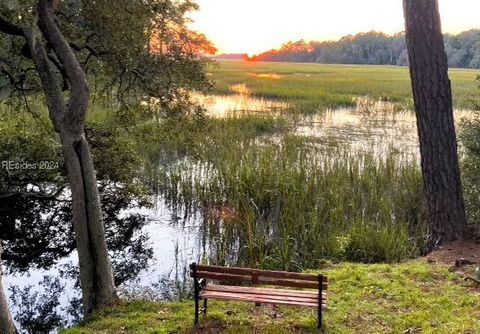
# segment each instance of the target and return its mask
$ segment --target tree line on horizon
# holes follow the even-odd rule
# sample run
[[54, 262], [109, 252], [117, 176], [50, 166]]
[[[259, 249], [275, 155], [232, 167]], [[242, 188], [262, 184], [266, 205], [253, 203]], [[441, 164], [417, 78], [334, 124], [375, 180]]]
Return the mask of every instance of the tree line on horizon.
[[[374, 31], [345, 36], [337, 41], [327, 41], [323, 42], [315, 41], [308, 42], [302, 39], [298, 41], [290, 41], [284, 44], [278, 49], [274, 49], [249, 57], [239, 54], [235, 55], [231, 54], [217, 56], [217, 58], [229, 59], [242, 58], [255, 61], [294, 62], [338, 64], [356, 64], [389, 65], [408, 66], [408, 55], [404, 32], [391, 35]], [[450, 67], [469, 68], [480, 68], [480, 29], [472, 29], [455, 35], [449, 34], [444, 34], [445, 49]]]

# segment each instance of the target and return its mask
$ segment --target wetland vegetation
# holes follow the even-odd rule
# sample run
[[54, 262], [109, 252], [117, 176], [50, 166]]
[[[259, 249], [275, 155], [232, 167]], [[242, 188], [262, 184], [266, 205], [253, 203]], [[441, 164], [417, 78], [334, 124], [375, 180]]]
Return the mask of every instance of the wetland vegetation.
[[[232, 87], [241, 83], [245, 84], [254, 96], [278, 99], [290, 102], [295, 106], [294, 111], [300, 113], [309, 113], [321, 111], [328, 108], [349, 107], [356, 107], [355, 97], [368, 97], [374, 100], [390, 101], [394, 103], [397, 109], [405, 109], [412, 110], [413, 105], [408, 68], [396, 66], [355, 65], [311, 64], [263, 62], [231, 60], [224, 60], [219, 62], [220, 66], [214, 66], [209, 69], [211, 79], [215, 81], [215, 92], [219, 94], [234, 94]], [[478, 93], [476, 82], [478, 71], [466, 69], [450, 69], [454, 102], [455, 109], [473, 109]]]
[[[327, 259], [373, 262], [394, 262], [421, 254], [424, 248], [425, 217], [414, 115], [407, 109], [409, 101], [407, 69], [373, 66], [347, 66], [238, 62], [224, 60], [211, 69], [217, 93], [241, 94], [247, 100], [251, 96], [261, 99], [281, 99], [287, 106], [280, 110], [235, 110], [236, 104], [226, 105], [232, 112], [221, 117], [160, 124], [158, 130], [161, 134], [150, 147], [147, 160], [166, 161], [157, 154], [171, 154], [166, 148], [173, 146], [176, 153], [182, 152], [183, 158], [168, 168], [154, 168], [152, 177], [161, 183], [158, 189], [170, 205], [183, 207], [188, 215], [199, 209], [202, 214], [202, 224], [212, 262], [223, 264], [238, 264], [290, 270], [300, 270], [317, 266]], [[468, 70], [454, 70], [452, 74], [458, 106], [474, 108], [463, 96], [464, 92], [476, 93], [475, 72]], [[472, 120], [475, 116], [472, 112], [458, 111], [456, 118]], [[322, 103], [310, 111], [307, 107], [317, 104], [317, 100], [332, 101], [333, 111]], [[333, 123], [320, 116], [336, 112], [340, 122]], [[323, 90], [329, 96], [324, 99], [312, 94]], [[318, 118], [303, 115], [304, 107], [307, 115], [316, 111]], [[292, 85], [305, 94], [299, 95]], [[243, 91], [237, 92], [239, 85], [243, 85]]]
[[[193, 225], [197, 234], [192, 244], [176, 246], [178, 254], [166, 264], [181, 273], [189, 260], [203, 260], [222, 265], [236, 265], [296, 271], [302, 271], [331, 266], [331, 262], [397, 263], [419, 256], [423, 253], [427, 229], [414, 116], [411, 110], [407, 69], [376, 66], [349, 66], [222, 61], [209, 67], [208, 72], [216, 85], [209, 97], [195, 96], [206, 107], [206, 116], [193, 115], [152, 120], [146, 107], [125, 118], [108, 102], [93, 105], [86, 124], [94, 146], [95, 162], [103, 178], [112, 180], [122, 191], [109, 199], [128, 193], [133, 202], [121, 201], [110, 210], [112, 215], [126, 209], [134, 213], [141, 207], [165, 206], [175, 214], [167, 224], [175, 225], [181, 235]], [[468, 97], [476, 94], [476, 72], [469, 70], [452, 70], [457, 122], [465, 125], [464, 172], [471, 222], [477, 214], [476, 137], [475, 114], [462, 109], [473, 109], [475, 105]], [[60, 163], [53, 130], [36, 135], [35, 124], [46, 121], [46, 112], [39, 106], [40, 114], [35, 117], [24, 113], [18, 123], [3, 117], [2, 127], [10, 130], [4, 135], [31, 133], [30, 145], [46, 147]], [[189, 302], [163, 306], [149, 303], [126, 305], [126, 312], [143, 312], [160, 307], [165, 310], [165, 321], [169, 323], [171, 307], [182, 314], [188, 311]], [[147, 249], [146, 257], [140, 253], [121, 253], [132, 258], [137, 274], [146, 263], [162, 255]], [[106, 324], [101, 321], [69, 332], [88, 333], [92, 330], [114, 330], [117, 319]], [[305, 319], [304, 332], [315, 322], [312, 313], [281, 310], [287, 319], [294, 316]], [[181, 274], [171, 277], [181, 280], [172, 285], [172, 296], [188, 296], [188, 285], [183, 285]], [[354, 270], [369, 272], [371, 267], [345, 264], [340, 266], [338, 273]], [[349, 302], [329, 314], [326, 319], [339, 320], [344, 309], [354, 307]], [[125, 219], [126, 223], [138, 220], [135, 229], [142, 229], [152, 216]], [[134, 278], [121, 273], [121, 261], [113, 265], [119, 282]], [[144, 236], [137, 234], [135, 249], [146, 248]], [[233, 327], [249, 330], [256, 320]], [[390, 324], [395, 328], [408, 328], [412, 322]], [[243, 308], [234, 307], [240, 322], [244, 317]], [[109, 241], [128, 249], [128, 243], [113, 239]], [[211, 321], [224, 323], [219, 314], [213, 313]], [[437, 270], [422, 263], [417, 264], [420, 270]], [[184, 316], [180, 328], [188, 328], [189, 318]], [[162, 242], [162, 235], [154, 235], [153, 244]], [[353, 286], [352, 295], [365, 290]], [[121, 172], [113, 166], [128, 167]], [[131, 326], [142, 327], [133, 319]], [[128, 327], [121, 319], [118, 326]], [[282, 321], [271, 327], [284, 326]], [[218, 302], [220, 309], [228, 306]]]

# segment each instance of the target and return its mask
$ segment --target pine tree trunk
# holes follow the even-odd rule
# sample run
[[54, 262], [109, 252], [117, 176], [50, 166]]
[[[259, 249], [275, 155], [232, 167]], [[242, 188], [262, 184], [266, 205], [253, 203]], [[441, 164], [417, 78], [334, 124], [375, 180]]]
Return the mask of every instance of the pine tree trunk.
[[[9, 310], [7, 301], [3, 286], [2, 277], [2, 269], [0, 265], [0, 334], [18, 334], [13, 319]], [[1, 240], [0, 241], [0, 261], [1, 259], [2, 251]]]
[[428, 207], [429, 237], [427, 250], [431, 250], [443, 243], [465, 238], [467, 229], [458, 158], [456, 136], [452, 106], [451, 84], [448, 75], [448, 68], [444, 45], [437, 0], [404, 0], [404, 8], [407, 46], [410, 63], [410, 70], [420, 146], [422, 172]]

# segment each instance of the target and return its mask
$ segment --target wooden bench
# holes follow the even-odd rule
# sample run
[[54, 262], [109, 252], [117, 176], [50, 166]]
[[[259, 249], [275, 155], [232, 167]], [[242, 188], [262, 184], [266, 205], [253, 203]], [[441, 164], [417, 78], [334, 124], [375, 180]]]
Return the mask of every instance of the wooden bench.
[[[318, 328], [322, 328], [322, 311], [326, 309], [326, 304], [327, 276], [319, 275], [245, 268], [198, 265], [193, 262], [190, 266], [190, 275], [194, 281], [195, 315], [195, 325], [199, 320], [199, 315], [201, 311], [206, 314], [208, 299], [218, 299], [253, 302], [257, 305], [264, 304], [280, 304], [301, 307], [317, 308]], [[310, 291], [286, 289], [278, 289], [277, 286], [293, 288], [315, 289], [317, 291]], [[232, 285], [232, 283], [248, 283], [253, 286], [246, 286]], [[259, 285], [276, 286], [273, 288], [255, 287]], [[203, 306], [202, 311], [199, 305], [201, 299], [203, 299]], [[215, 284], [206, 280], [212, 280], [218, 282]]]

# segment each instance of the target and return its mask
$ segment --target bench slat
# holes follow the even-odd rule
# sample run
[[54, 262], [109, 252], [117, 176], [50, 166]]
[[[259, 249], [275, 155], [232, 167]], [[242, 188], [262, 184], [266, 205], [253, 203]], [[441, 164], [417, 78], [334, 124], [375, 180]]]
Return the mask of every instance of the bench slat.
[[309, 281], [318, 282], [318, 275], [312, 274], [299, 273], [278, 271], [256, 269], [235, 267], [225, 267], [217, 266], [201, 265], [197, 265], [197, 270], [200, 271], [220, 273], [230, 274], [237, 275], [246, 275], [251, 276], [253, 271], [258, 272], [259, 276], [263, 276], [267, 277], [278, 278], [291, 279]]
[[[269, 304], [279, 304], [295, 306], [303, 307], [307, 307], [318, 308], [318, 302], [313, 302], [293, 300], [279, 299], [275, 299], [271, 297], [264, 295], [240, 295], [236, 293], [222, 292], [218, 291], [207, 291], [201, 295], [204, 298], [220, 299], [231, 300], [246, 301], [262, 303]], [[326, 309], [326, 303], [322, 303], [322, 309]]]
[[[318, 282], [303, 281], [299, 280], [285, 279], [281, 279], [265, 277], [259, 277], [259, 278], [258, 282], [262, 284], [273, 285], [275, 285], [287, 287], [306, 288], [313, 289], [317, 289], [320, 287], [319, 286]], [[322, 286], [323, 290], [327, 290], [327, 283], [323, 282]], [[317, 279], [318, 281], [318, 276]]]
[[[261, 284], [279, 285], [280, 286], [301, 288], [318, 289], [318, 283], [316, 282], [288, 279], [280, 279], [260, 276], [257, 282]], [[204, 278], [217, 280], [221, 281], [238, 282], [251, 282], [252, 280], [251, 276], [241, 275], [228, 274], [212, 272], [201, 271], [197, 271], [197, 278]], [[322, 286], [323, 290], [327, 290], [327, 282], [323, 282]]]
[[[270, 288], [245, 287], [239, 286], [217, 285], [215, 284], [210, 284], [202, 291], [219, 291], [241, 293], [251, 294], [266, 295], [287, 296], [302, 297], [300, 298], [310, 299], [318, 301], [318, 292], [295, 290], [286, 290]], [[326, 292], [322, 292], [323, 299], [327, 298], [326, 297]]]
[[[208, 298], [209, 295], [213, 296], [218, 295], [225, 295], [229, 296], [234, 295], [244, 297], [256, 301], [259, 299], [267, 299], [281, 302], [282, 301], [287, 301], [305, 303], [311, 303], [318, 306], [318, 298], [311, 298], [303, 296], [296, 296], [274, 295], [270, 295], [250, 293], [243, 293], [223, 291], [212, 291], [206, 290], [201, 292], [199, 296]], [[322, 300], [322, 304], [327, 302]]]
[[240, 282], [251, 282], [251, 276], [241, 275], [225, 274], [212, 272], [198, 271], [197, 272], [197, 278], [204, 278], [217, 280], [221, 281]]

